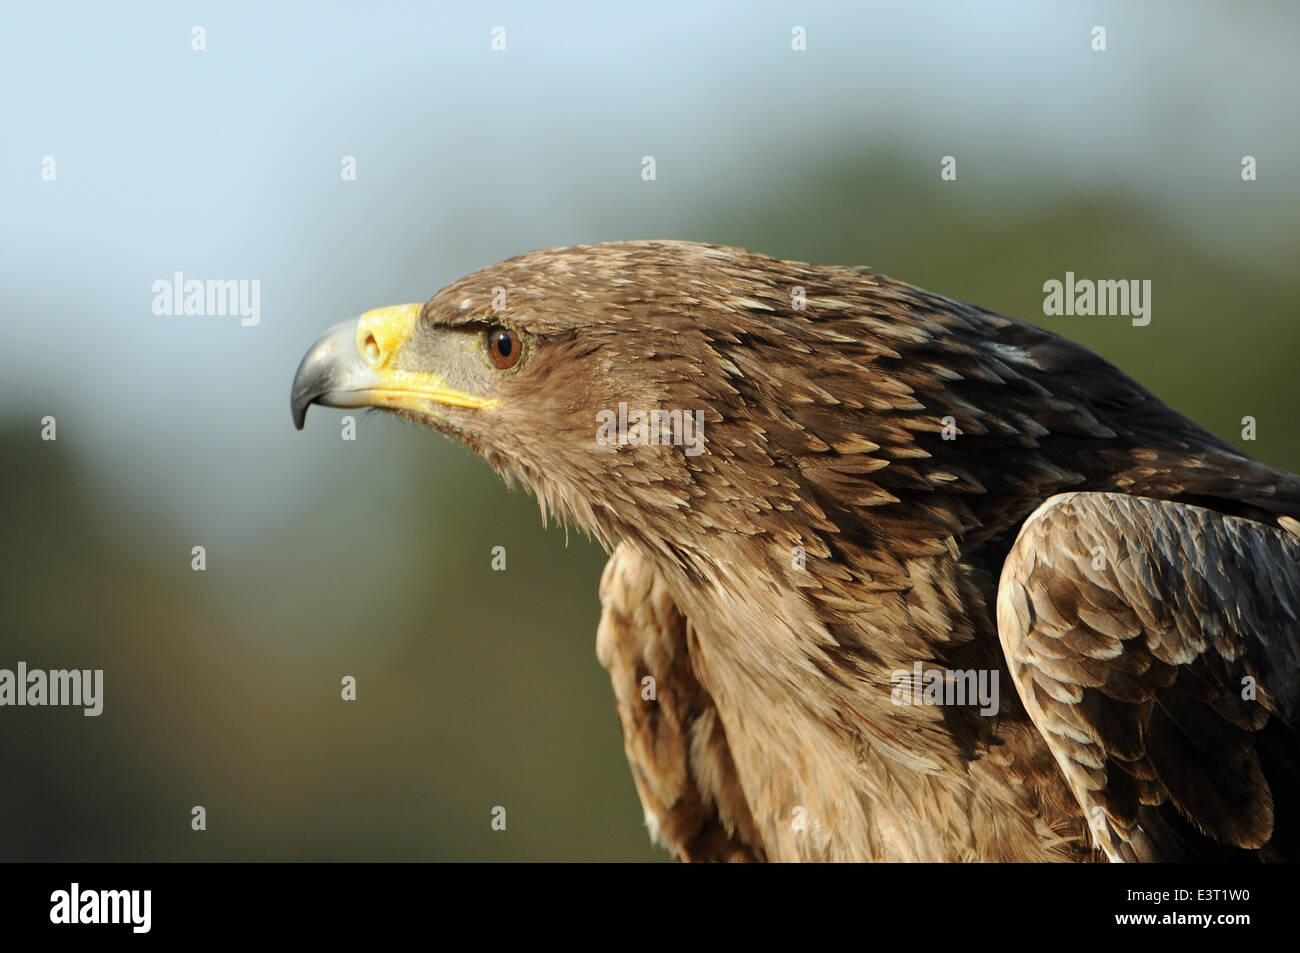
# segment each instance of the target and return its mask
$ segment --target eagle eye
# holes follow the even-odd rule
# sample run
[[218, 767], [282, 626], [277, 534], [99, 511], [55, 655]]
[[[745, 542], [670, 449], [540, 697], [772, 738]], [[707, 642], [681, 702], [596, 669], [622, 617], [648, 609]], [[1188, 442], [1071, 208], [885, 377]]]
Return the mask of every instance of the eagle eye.
[[504, 326], [493, 326], [485, 332], [484, 346], [494, 367], [500, 370], [510, 370], [517, 366], [522, 356], [523, 344], [517, 332]]

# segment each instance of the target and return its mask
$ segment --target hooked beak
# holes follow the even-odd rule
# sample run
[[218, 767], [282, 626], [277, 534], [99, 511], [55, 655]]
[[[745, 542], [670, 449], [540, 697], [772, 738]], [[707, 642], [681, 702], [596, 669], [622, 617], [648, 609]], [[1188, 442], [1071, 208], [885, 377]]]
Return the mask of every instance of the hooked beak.
[[335, 325], [317, 340], [302, 359], [294, 378], [291, 395], [291, 410], [295, 427], [301, 431], [310, 404], [348, 408], [371, 407], [429, 412], [431, 403], [490, 410], [500, 402], [451, 388], [436, 372], [399, 369], [395, 365], [400, 351], [410, 337], [423, 306], [415, 303], [371, 310], [359, 318]]

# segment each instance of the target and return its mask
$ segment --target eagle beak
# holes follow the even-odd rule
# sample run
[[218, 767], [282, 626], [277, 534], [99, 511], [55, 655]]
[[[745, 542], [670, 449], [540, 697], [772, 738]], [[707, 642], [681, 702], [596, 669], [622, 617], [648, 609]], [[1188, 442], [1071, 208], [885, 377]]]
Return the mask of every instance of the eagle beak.
[[399, 369], [394, 365], [401, 350], [410, 337], [423, 306], [417, 303], [371, 310], [358, 319], [337, 324], [319, 338], [302, 359], [296, 372], [291, 393], [291, 410], [296, 429], [303, 429], [307, 409], [312, 403], [345, 408], [376, 407], [429, 413], [432, 403], [479, 409], [493, 409], [499, 401], [456, 390], [435, 372]]

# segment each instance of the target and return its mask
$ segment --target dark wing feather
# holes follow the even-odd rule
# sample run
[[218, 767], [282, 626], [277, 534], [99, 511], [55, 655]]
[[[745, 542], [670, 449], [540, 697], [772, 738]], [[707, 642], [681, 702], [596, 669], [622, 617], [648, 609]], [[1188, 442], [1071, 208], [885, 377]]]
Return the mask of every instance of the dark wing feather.
[[1300, 755], [1296, 719], [1300, 686], [1300, 539], [1285, 528], [1183, 504], [1109, 493], [1066, 493], [1051, 498], [1027, 520], [1002, 569], [997, 608], [999, 634], [1013, 680], [1037, 728], [1046, 739], [1102, 847], [1113, 860], [1229, 859], [1235, 856], [1300, 860]]
[[[625, 543], [616, 550], [603, 573], [600, 588], [603, 611], [597, 634], [597, 656], [611, 676], [626, 751], [652, 836], [682, 861], [753, 861], [766, 857], [736, 774], [723, 726], [711, 697], [697, 679], [690, 660], [690, 625], [678, 610], [652, 563]], [[648, 698], [646, 677], [652, 678], [653, 698]]]

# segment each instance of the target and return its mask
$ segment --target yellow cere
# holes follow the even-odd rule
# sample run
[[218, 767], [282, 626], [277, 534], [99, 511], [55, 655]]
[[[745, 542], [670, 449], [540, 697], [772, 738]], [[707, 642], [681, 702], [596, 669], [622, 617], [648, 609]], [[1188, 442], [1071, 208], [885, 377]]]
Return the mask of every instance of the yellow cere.
[[383, 382], [380, 386], [370, 389], [372, 394], [390, 404], [419, 410], [418, 401], [431, 400], [443, 404], [473, 409], [492, 410], [502, 402], [498, 399], [480, 397], [452, 388], [436, 373], [393, 369], [388, 365], [411, 334], [423, 306], [419, 304], [404, 304], [371, 310], [362, 315], [357, 324], [357, 350]]
[[418, 304], [405, 304], [371, 310], [362, 315], [357, 324], [357, 343], [360, 353], [375, 370], [382, 368], [408, 338], [418, 318], [422, 306]]

